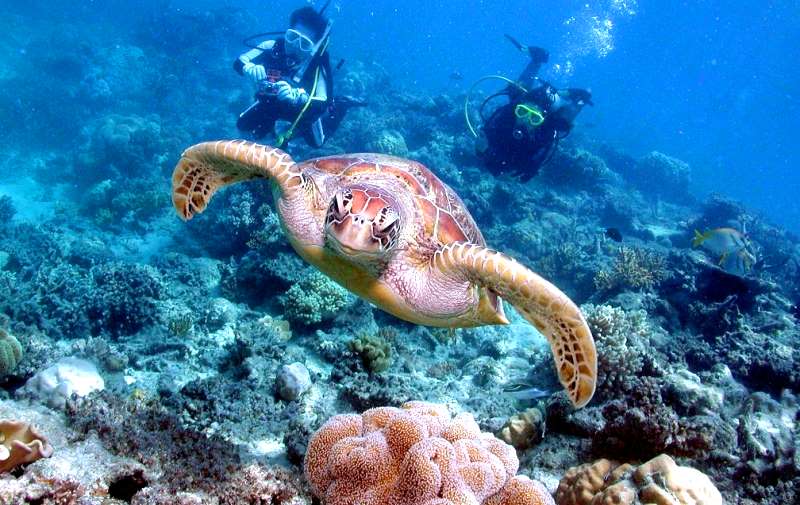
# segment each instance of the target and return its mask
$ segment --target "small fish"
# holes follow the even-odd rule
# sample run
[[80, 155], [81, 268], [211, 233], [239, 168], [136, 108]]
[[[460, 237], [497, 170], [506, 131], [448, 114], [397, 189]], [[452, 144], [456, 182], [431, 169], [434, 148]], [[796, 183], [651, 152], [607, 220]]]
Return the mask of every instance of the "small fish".
[[505, 394], [517, 400], [533, 400], [548, 397], [553, 393], [550, 391], [544, 390], [534, 387], [526, 383], [513, 383], [506, 386], [503, 390]]
[[749, 272], [756, 263], [757, 258], [751, 250], [751, 246], [746, 236], [741, 232], [732, 228], [718, 228], [701, 233], [696, 229], [692, 244], [695, 248], [701, 246], [712, 254], [719, 257], [718, 265], [726, 271], [741, 276]]
[[622, 234], [618, 228], [610, 227], [611, 228], [606, 228], [605, 232], [605, 236], [606, 236], [616, 242], [622, 242], [623, 238]]
[[796, 303], [798, 304], [794, 304], [791, 308], [791, 314], [798, 320], [800, 320], [800, 303]]
[[463, 75], [458, 71], [453, 71], [449, 76], [450, 79], [456, 81], [460, 81], [464, 79]]

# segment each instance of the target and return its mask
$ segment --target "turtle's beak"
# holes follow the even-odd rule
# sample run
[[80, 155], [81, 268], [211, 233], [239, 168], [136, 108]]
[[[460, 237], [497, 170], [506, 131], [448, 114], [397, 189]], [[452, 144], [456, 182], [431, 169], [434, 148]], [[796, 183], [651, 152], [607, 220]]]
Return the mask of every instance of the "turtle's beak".
[[331, 245], [341, 254], [346, 257], [368, 257], [375, 258], [381, 256], [384, 252], [380, 242], [373, 235], [372, 220], [360, 214], [349, 214], [340, 222], [330, 223], [327, 230]]

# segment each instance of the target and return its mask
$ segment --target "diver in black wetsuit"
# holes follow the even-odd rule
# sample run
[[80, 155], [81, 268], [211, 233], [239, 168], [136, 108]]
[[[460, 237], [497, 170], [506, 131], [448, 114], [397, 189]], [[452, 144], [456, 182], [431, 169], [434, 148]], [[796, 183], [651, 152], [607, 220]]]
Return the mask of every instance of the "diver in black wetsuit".
[[304, 7], [292, 12], [290, 19], [290, 28], [280, 37], [262, 42], [237, 58], [234, 63], [234, 69], [241, 75], [249, 76], [257, 88], [254, 104], [240, 114], [237, 123], [237, 128], [256, 140], [275, 132], [277, 147], [283, 146], [295, 133], [300, 133], [310, 146], [319, 147], [338, 127], [348, 107], [366, 105], [361, 101], [347, 97], [334, 98], [331, 66], [327, 48], [331, 23], [319, 12], [310, 7]]
[[524, 46], [507, 35], [517, 48], [529, 55], [530, 61], [519, 77], [517, 83], [509, 85], [502, 94], [508, 95], [508, 103], [497, 108], [483, 123], [477, 152], [488, 168], [495, 175], [506, 173], [520, 176], [523, 182], [536, 175], [540, 167], [551, 155], [560, 139], [568, 135], [572, 128], [574, 119], [586, 104], [593, 105], [589, 90], [573, 88], [559, 90], [537, 76], [542, 65], [548, 61], [549, 53], [542, 48]]

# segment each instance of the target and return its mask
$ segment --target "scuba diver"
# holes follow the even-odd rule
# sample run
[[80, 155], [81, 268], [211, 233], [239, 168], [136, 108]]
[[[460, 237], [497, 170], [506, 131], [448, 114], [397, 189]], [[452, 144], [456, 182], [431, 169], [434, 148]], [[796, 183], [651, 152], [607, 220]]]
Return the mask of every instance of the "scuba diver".
[[[544, 162], [548, 160], [557, 147], [558, 142], [570, 133], [575, 118], [586, 104], [593, 105], [589, 90], [575, 88], [558, 89], [537, 76], [542, 65], [548, 61], [549, 55], [547, 51], [539, 47], [523, 45], [511, 36], [506, 35], [516, 48], [529, 56], [530, 60], [516, 82], [501, 76], [487, 76], [479, 80], [472, 87], [487, 79], [499, 79], [509, 83], [505, 89], [486, 98], [482, 103], [479, 110], [483, 123], [478, 134], [470, 123], [468, 107], [469, 95], [465, 104], [465, 114], [469, 130], [478, 138], [477, 153], [493, 174], [509, 173], [518, 176], [524, 182], [536, 175]], [[508, 102], [494, 110], [487, 118], [484, 114], [486, 103], [501, 96], [507, 96]]]
[[[273, 131], [276, 136], [276, 147], [282, 147], [298, 132], [311, 147], [321, 147], [328, 136], [336, 130], [350, 107], [367, 105], [363, 102], [346, 96], [334, 98], [332, 72], [329, 55], [327, 50], [332, 22], [323, 16], [327, 4], [318, 11], [308, 6], [296, 10], [290, 15], [289, 28], [284, 32], [267, 32], [248, 37], [245, 42], [251, 49], [238, 57], [234, 64], [235, 72], [248, 77], [256, 84], [255, 102], [238, 116], [237, 128], [257, 141]], [[252, 39], [268, 35], [283, 35], [273, 39], [264, 41], [254, 46], [249, 43]]]

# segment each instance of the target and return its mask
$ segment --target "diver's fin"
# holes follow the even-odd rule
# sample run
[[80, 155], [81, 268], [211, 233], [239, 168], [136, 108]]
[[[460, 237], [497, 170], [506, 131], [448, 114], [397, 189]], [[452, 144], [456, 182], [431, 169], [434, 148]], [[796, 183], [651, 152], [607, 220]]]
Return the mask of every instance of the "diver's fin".
[[504, 35], [519, 51], [527, 53], [528, 51], [528, 47], [520, 43], [517, 39], [512, 36], [508, 34], [504, 34]]

